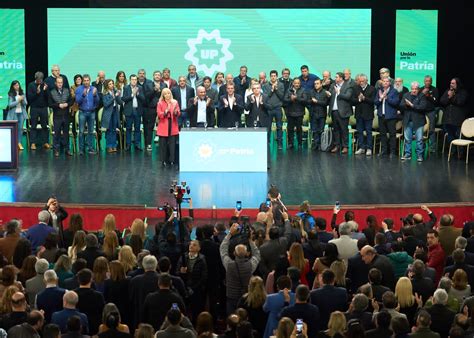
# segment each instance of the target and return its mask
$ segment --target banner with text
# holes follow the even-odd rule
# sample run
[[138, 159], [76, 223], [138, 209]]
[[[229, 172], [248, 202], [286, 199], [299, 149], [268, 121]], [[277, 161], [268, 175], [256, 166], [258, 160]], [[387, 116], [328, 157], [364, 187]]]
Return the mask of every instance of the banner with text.
[[438, 10], [397, 10], [396, 17], [396, 36], [395, 59], [395, 76], [403, 78], [405, 86], [409, 87], [412, 81], [417, 81], [422, 84], [425, 75], [431, 75], [433, 79], [433, 85], [436, 86], [437, 50]]
[[25, 50], [24, 9], [0, 9], [0, 21], [2, 25], [2, 33], [0, 37], [0, 106], [3, 110], [8, 102], [8, 93], [12, 80], [19, 80], [23, 89], [25, 90]]

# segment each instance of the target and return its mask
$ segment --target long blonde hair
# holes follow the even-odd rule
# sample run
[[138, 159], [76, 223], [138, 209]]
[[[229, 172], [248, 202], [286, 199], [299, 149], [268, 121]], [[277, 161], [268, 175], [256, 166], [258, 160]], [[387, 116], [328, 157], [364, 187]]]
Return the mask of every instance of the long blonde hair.
[[115, 252], [119, 245], [118, 237], [114, 230], [110, 232], [106, 233], [104, 239], [103, 250], [108, 259], [113, 259]]
[[290, 318], [286, 317], [282, 317], [279, 322], [276, 331], [276, 338], [290, 338], [294, 329], [295, 324], [294, 323]]
[[162, 101], [166, 101], [164, 95], [167, 93], [171, 94], [170, 95], [170, 102], [173, 102], [173, 96], [171, 90], [168, 88], [163, 88], [161, 92], [160, 99], [158, 100]]
[[131, 226], [131, 232], [130, 236], [133, 235], [139, 235], [143, 242], [146, 238], [145, 231], [146, 228], [144, 223], [142, 219], [136, 218], [133, 222]]
[[132, 270], [136, 267], [137, 263], [136, 257], [133, 252], [131, 247], [127, 245], [124, 245], [120, 250], [118, 256], [119, 260], [122, 264], [126, 273], [131, 270]]
[[415, 298], [413, 295], [413, 291], [412, 284], [410, 279], [406, 277], [401, 277], [398, 281], [395, 288], [395, 295], [397, 298], [398, 304], [399, 304], [401, 308], [405, 308], [410, 307], [415, 303]]
[[336, 260], [331, 264], [330, 269], [335, 275], [335, 284], [338, 286], [345, 286], [346, 284], [345, 273], [346, 275], [346, 266], [344, 262], [345, 261], [340, 261]]
[[331, 337], [335, 336], [337, 334], [344, 335], [344, 334], [346, 327], [346, 318], [344, 314], [342, 312], [338, 311], [333, 311], [335, 312], [332, 312], [329, 319], [328, 326], [327, 334]]
[[104, 219], [103, 225], [102, 227], [102, 231], [104, 235], [104, 237], [107, 233], [112, 231], [115, 232], [116, 228], [116, 223], [115, 216], [112, 214], [107, 214]]
[[251, 276], [248, 287], [248, 292], [246, 295], [246, 304], [250, 307], [255, 309], [261, 307], [265, 302], [267, 296], [262, 277], [256, 276]]
[[300, 243], [299, 243], [294, 242], [291, 246], [289, 252], [289, 262], [290, 266], [295, 267], [299, 269], [301, 274], [303, 273], [307, 260], [305, 259], [303, 249]]

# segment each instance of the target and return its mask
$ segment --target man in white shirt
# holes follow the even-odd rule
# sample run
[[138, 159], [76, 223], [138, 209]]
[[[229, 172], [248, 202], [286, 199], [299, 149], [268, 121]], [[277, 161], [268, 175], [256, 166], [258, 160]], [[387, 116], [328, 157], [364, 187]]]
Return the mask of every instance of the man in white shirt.
[[196, 127], [213, 127], [215, 123], [215, 112], [214, 105], [212, 101], [206, 94], [206, 90], [202, 85], [197, 88], [197, 96], [192, 99], [188, 101], [188, 109], [190, 121], [191, 126]]

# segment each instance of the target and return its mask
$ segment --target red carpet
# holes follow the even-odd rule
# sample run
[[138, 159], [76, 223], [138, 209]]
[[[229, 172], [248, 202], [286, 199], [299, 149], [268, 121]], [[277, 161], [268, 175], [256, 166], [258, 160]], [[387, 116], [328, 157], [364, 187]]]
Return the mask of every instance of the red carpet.
[[[105, 215], [111, 213], [115, 215], [118, 229], [122, 229], [129, 226], [135, 218], [146, 218], [153, 219], [151, 223], [155, 223], [156, 219], [163, 219], [163, 212], [152, 208], [145, 208], [141, 206], [107, 205], [83, 205], [63, 204], [69, 214], [80, 213], [83, 217], [85, 230], [100, 230]], [[379, 222], [384, 218], [391, 218], [395, 221], [396, 227], [400, 227], [400, 218], [410, 213], [421, 213], [425, 218], [427, 214], [416, 205], [345, 205], [338, 216], [337, 223], [342, 222], [344, 211], [351, 210], [355, 211], [356, 220], [361, 228], [365, 228], [365, 220], [368, 215], [375, 215]], [[37, 215], [43, 206], [42, 204], [24, 203], [0, 203], [0, 223], [4, 223], [13, 218], [23, 219], [23, 228], [27, 228], [37, 222]], [[448, 213], [453, 215], [455, 219], [455, 225], [459, 227], [467, 220], [474, 220], [474, 203], [454, 203], [452, 204], [438, 204], [428, 205], [438, 218], [443, 214]], [[218, 221], [226, 222], [234, 214], [232, 209], [194, 209], [194, 215], [197, 223], [214, 223]], [[332, 206], [314, 206], [312, 212], [314, 216], [325, 218], [329, 224], [332, 214]], [[244, 209], [241, 215], [249, 215], [253, 220], [257, 213], [257, 209]], [[297, 207], [289, 207], [291, 216], [297, 212]], [[188, 210], [184, 209], [183, 214], [188, 216]], [[65, 229], [69, 223], [66, 219]]]

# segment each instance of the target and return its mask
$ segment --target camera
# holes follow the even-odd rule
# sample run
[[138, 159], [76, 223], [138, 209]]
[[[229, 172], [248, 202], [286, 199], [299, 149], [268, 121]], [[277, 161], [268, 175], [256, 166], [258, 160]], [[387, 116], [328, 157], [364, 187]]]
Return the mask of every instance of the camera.
[[175, 197], [178, 203], [182, 203], [184, 195], [187, 194], [189, 195], [191, 190], [186, 181], [181, 181], [179, 185], [177, 180], [173, 180], [169, 190], [171, 194], [173, 194]]

